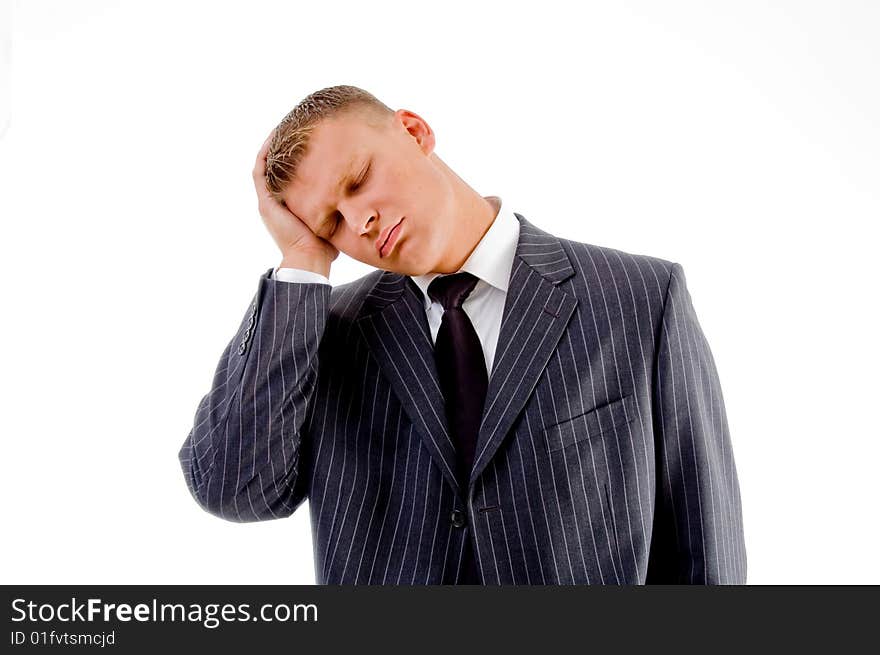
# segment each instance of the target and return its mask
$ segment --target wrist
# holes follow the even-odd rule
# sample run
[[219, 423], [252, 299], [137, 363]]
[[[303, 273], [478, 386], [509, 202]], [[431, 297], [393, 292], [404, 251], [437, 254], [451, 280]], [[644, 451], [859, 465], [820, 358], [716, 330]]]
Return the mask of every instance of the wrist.
[[329, 278], [330, 270], [330, 263], [323, 259], [299, 255], [300, 256], [284, 256], [278, 268], [291, 268], [305, 270], [317, 273]]

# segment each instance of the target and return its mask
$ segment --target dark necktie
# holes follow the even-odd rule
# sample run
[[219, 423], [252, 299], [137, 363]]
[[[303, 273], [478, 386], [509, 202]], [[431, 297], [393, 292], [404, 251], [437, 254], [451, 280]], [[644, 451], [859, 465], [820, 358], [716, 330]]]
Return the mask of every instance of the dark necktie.
[[[447, 422], [456, 448], [458, 474], [462, 490], [466, 495], [488, 384], [488, 377], [483, 350], [478, 336], [468, 316], [462, 308], [462, 304], [478, 282], [478, 278], [466, 272], [436, 277], [429, 285], [427, 294], [445, 308], [434, 346], [436, 365], [445, 402]], [[459, 578], [459, 584], [480, 584], [470, 539], [467, 538], [464, 549], [462, 574]]]

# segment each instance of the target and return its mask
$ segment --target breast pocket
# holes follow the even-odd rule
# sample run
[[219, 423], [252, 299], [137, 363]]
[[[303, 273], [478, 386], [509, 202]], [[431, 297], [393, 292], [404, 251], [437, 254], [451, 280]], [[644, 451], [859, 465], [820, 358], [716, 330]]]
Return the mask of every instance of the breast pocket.
[[635, 399], [632, 393], [623, 397], [564, 420], [545, 429], [544, 433], [547, 444], [548, 450], [553, 451], [558, 450], [587, 439], [592, 439], [599, 435], [621, 427], [632, 421], [636, 414]]

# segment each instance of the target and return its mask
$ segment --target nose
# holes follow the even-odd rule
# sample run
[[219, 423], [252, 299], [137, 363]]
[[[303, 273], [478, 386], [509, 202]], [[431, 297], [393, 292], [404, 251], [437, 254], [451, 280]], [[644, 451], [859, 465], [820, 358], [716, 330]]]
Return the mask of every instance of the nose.
[[375, 218], [373, 214], [369, 213], [366, 220], [362, 222], [362, 228], [360, 234], [364, 235], [369, 233]]
[[360, 235], [367, 235], [373, 227], [375, 220], [375, 212], [352, 206], [345, 207], [341, 206], [339, 208], [343, 215], [355, 231]]

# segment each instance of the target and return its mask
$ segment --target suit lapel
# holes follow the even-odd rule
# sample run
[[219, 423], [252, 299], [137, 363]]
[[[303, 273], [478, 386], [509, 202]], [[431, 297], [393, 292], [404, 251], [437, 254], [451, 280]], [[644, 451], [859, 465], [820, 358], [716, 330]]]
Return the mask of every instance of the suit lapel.
[[556, 287], [574, 274], [574, 269], [558, 238], [534, 226], [522, 216], [514, 213], [520, 222], [520, 233], [503, 313], [498, 342], [475, 452], [475, 459], [469, 482], [470, 488], [491, 459], [531, 395], [566, 327], [578, 302], [575, 297]]
[[[515, 214], [520, 223], [520, 233], [502, 318], [498, 343], [476, 448], [474, 465], [469, 482], [470, 487], [490, 460], [527, 401], [566, 327], [578, 300], [556, 287], [575, 272], [558, 238], [530, 224], [522, 215]], [[421, 291], [408, 276], [386, 271], [367, 295], [356, 320], [370, 349], [428, 450], [452, 488], [464, 496], [456, 479], [455, 449], [445, 417], [444, 401], [434, 360], [433, 347]]]
[[460, 492], [456, 476], [455, 448], [450, 436], [445, 415], [445, 404], [434, 359], [433, 345], [425, 311], [422, 292], [408, 276], [386, 271], [366, 297], [357, 320], [371, 353], [377, 361], [432, 457], [453, 489]]

